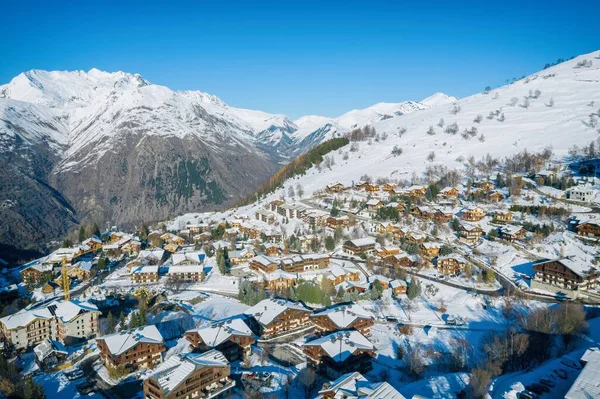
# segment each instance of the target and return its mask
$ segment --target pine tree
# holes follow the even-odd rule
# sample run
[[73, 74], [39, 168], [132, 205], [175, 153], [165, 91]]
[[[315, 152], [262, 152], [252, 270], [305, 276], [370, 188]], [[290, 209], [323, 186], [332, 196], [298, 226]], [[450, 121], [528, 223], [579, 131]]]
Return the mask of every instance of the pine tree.
[[100, 230], [97, 224], [95, 222], [92, 227], [92, 234], [97, 237], [100, 238], [101, 236]]
[[107, 332], [109, 333], [113, 333], [115, 332], [115, 328], [116, 322], [112, 313], [110, 311], [107, 316]]
[[119, 320], [120, 330], [124, 330], [127, 328], [126, 324], [126, 320], [125, 316], [123, 312], [121, 312], [119, 318]]
[[86, 234], [85, 227], [82, 225], [79, 230], [78, 239], [79, 242], [83, 242], [86, 238]]
[[335, 248], [335, 241], [333, 237], [332, 236], [328, 236], [325, 240], [325, 246], [328, 251], [333, 251]]

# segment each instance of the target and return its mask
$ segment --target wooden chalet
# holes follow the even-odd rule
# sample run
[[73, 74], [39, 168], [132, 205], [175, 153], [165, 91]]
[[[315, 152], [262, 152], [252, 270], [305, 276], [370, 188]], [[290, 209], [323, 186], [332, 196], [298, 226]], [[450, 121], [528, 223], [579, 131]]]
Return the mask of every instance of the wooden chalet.
[[396, 189], [397, 185], [393, 183], [385, 183], [382, 187], [382, 191], [387, 192], [392, 192]]
[[485, 212], [482, 208], [476, 207], [470, 207], [466, 208], [461, 211], [461, 216], [463, 220], [468, 221], [478, 221], [482, 220], [485, 216]]
[[250, 270], [262, 273], [271, 273], [278, 269], [278, 260], [270, 258], [266, 256], [262, 255], [258, 255], [250, 260], [249, 265]]
[[132, 372], [141, 368], [152, 369], [157, 365], [162, 362], [162, 354], [166, 349], [164, 339], [154, 324], [127, 331], [123, 331], [97, 338], [96, 342], [102, 359], [107, 367], [112, 367], [123, 366], [127, 371]]
[[465, 259], [461, 256], [457, 254], [450, 254], [450, 255], [437, 258], [437, 268], [438, 272], [449, 275], [453, 275], [462, 272], [467, 263]]
[[397, 280], [392, 280], [390, 283], [390, 287], [392, 290], [393, 294], [397, 296], [398, 295], [405, 294], [407, 291], [408, 287], [408, 283], [406, 282], [407, 281], [395, 279]]
[[298, 273], [289, 273], [279, 269], [275, 270], [275, 271], [264, 276], [266, 286], [269, 290], [274, 291], [287, 290], [287, 289], [296, 285], [298, 280]]
[[131, 279], [133, 283], [138, 284], [153, 284], [158, 283], [159, 279], [159, 275], [158, 271], [160, 266], [142, 266], [133, 270], [131, 274]]
[[249, 324], [254, 333], [264, 339], [268, 339], [304, 329], [312, 325], [309, 318], [311, 310], [301, 303], [278, 298], [265, 299], [244, 312], [249, 318]]
[[216, 350], [212, 350], [199, 354], [195, 353], [181, 354], [176, 354], [160, 365], [143, 380], [143, 394], [145, 399], [181, 399], [196, 398], [201, 399], [229, 397], [236, 382], [230, 378], [230, 366], [224, 354]]
[[384, 206], [385, 204], [382, 200], [376, 199], [371, 199], [367, 201], [365, 205], [366, 209], [371, 210], [376, 210]]
[[419, 245], [419, 246], [421, 253], [424, 257], [431, 258], [437, 257], [439, 254], [440, 249], [442, 245], [440, 243], [430, 242], [424, 242], [420, 244]]
[[373, 253], [375, 249], [375, 244], [376, 244], [375, 240], [369, 237], [364, 238], [356, 239], [345, 241], [343, 245], [344, 252], [353, 255], [359, 255], [361, 254], [368, 255]]
[[327, 185], [325, 189], [327, 193], [338, 193], [343, 191], [344, 190], [344, 186], [343, 184], [338, 182], [330, 185]]
[[513, 213], [509, 211], [506, 211], [498, 210], [493, 212], [493, 219], [495, 222], [502, 223], [512, 222], [513, 218]]
[[303, 254], [301, 255], [296, 255], [283, 258], [280, 261], [281, 269], [290, 273], [302, 273], [308, 271], [312, 271], [324, 269], [329, 266], [330, 259], [328, 254]]
[[454, 214], [452, 210], [447, 210], [437, 208], [434, 213], [433, 216], [434, 221], [435, 221], [439, 223], [445, 223], [449, 222], [454, 218]]
[[386, 277], [381, 275], [376, 274], [368, 277], [368, 281], [370, 285], [370, 288], [373, 289], [374, 282], [378, 282], [384, 290], [389, 288], [389, 283], [390, 279]]
[[[358, 372], [353, 372], [342, 375], [333, 381], [324, 383], [318, 395], [315, 399], [353, 399], [357, 398], [364, 399], [407, 399], [386, 381], [380, 382], [372, 383], [366, 379], [363, 375]], [[423, 398], [419, 395], [415, 395], [412, 399]]]
[[495, 186], [493, 182], [488, 180], [482, 180], [475, 183], [475, 185], [476, 187], [481, 189], [485, 191], [490, 191], [495, 189]]
[[423, 219], [428, 220], [432, 219], [434, 215], [434, 211], [428, 206], [419, 206], [417, 205], [412, 208], [410, 212], [413, 216]]
[[406, 193], [411, 197], [419, 199], [425, 197], [425, 192], [426, 194], [427, 189], [426, 187], [417, 185], [413, 185], [406, 190]]
[[367, 337], [371, 334], [370, 330], [374, 323], [373, 316], [362, 307], [351, 302], [340, 303], [316, 310], [309, 318], [316, 327], [316, 331], [318, 335], [324, 335], [335, 331], [346, 330], [350, 329], [359, 331], [363, 335]]
[[599, 287], [600, 281], [600, 270], [594, 266], [581, 259], [567, 257], [545, 261], [534, 264], [533, 267], [535, 274], [533, 281], [538, 282], [559, 288], [575, 291], [588, 291]]
[[333, 229], [337, 228], [338, 227], [346, 227], [350, 225], [350, 221], [349, 217], [344, 215], [345, 216], [339, 216], [335, 217], [331, 216], [327, 218], [327, 226]]
[[453, 187], [446, 187], [441, 190], [439, 194], [444, 198], [449, 199], [455, 199], [457, 198], [459, 193], [457, 188]]
[[468, 243], [473, 244], [477, 243], [481, 239], [485, 233], [482, 228], [476, 225], [468, 223], [461, 222], [460, 224], [459, 235], [462, 240]]
[[525, 240], [527, 233], [523, 227], [514, 225], [504, 225], [498, 229], [499, 234], [499, 238], [512, 242]]
[[578, 224], [576, 228], [578, 235], [586, 237], [600, 237], [600, 222], [587, 221], [582, 223]]
[[400, 267], [412, 267], [416, 265], [415, 258], [405, 252], [401, 252], [400, 254], [389, 256], [384, 259], [385, 264], [392, 266], [396, 271]]
[[372, 368], [371, 360], [376, 356], [375, 347], [367, 338], [358, 331], [354, 330], [347, 330], [332, 333], [307, 342], [303, 346], [303, 352], [307, 355], [308, 366], [315, 370], [320, 374], [328, 378], [336, 378], [346, 373], [355, 371], [363, 373], [369, 372]]
[[195, 350], [202, 352], [215, 349], [221, 352], [230, 361], [234, 361], [243, 358], [251, 353], [251, 347], [255, 342], [254, 335], [249, 327], [241, 317], [237, 316], [235, 317], [211, 322], [210, 324], [201, 328], [189, 330], [184, 333], [184, 337], [188, 340]]

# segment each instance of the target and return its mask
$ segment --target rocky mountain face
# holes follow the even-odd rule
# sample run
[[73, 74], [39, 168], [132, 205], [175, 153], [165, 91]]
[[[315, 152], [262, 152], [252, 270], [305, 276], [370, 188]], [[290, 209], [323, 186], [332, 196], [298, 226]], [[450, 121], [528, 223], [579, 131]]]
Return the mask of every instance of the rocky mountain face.
[[[362, 110], [354, 110], [337, 118], [308, 116], [292, 122], [287, 116], [231, 107], [215, 96], [197, 91], [173, 91], [165, 87], [152, 84], [138, 75], [120, 72], [108, 73], [93, 69], [87, 72], [51, 72], [34, 70], [20, 74], [9, 83], [0, 87], [0, 181], [0, 243], [16, 248], [35, 247], [64, 235], [69, 229], [81, 223], [110, 223], [128, 227], [147, 221], [156, 221], [181, 213], [224, 207], [256, 188], [284, 163], [323, 141], [359, 127], [434, 106], [415, 102], [381, 103]], [[435, 103], [454, 100], [450, 97], [436, 94]]]

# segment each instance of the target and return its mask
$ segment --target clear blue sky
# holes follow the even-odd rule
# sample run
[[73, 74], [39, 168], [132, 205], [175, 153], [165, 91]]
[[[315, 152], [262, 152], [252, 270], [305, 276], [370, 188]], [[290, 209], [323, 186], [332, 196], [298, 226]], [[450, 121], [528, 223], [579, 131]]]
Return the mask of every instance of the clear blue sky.
[[421, 99], [437, 91], [462, 97], [481, 91], [484, 87], [504, 84], [505, 80], [534, 72], [556, 59], [600, 49], [600, 1], [573, 0], [567, 1], [382, 1], [245, 1], [180, 2], [176, 1], [117, 2], [103, 1], [30, 1], [6, 0], [0, 6], [0, 82], [5, 83], [22, 71], [31, 69], [88, 70], [93, 67], [109, 71], [121, 70], [140, 74], [150, 81], [177, 89], [196, 89], [215, 94], [231, 105], [287, 114], [293, 118], [306, 114], [338, 115], [354, 108], [362, 108], [380, 101], [393, 102]]

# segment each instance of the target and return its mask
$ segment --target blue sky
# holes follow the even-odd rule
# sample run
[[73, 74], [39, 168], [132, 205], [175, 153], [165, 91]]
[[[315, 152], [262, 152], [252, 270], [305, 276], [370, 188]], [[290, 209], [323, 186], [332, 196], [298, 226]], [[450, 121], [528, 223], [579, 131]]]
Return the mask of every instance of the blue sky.
[[94, 67], [109, 71], [121, 70], [140, 74], [149, 81], [176, 89], [196, 89], [215, 94], [231, 105], [285, 114], [295, 118], [305, 114], [336, 116], [354, 108], [363, 108], [379, 101], [394, 102], [421, 99], [437, 91], [462, 97], [481, 91], [486, 86], [500, 86], [508, 79], [537, 71], [547, 62], [600, 49], [600, 1], [426, 1], [297, 1], [133, 2], [89, 1], [23, 2], [9, 0], [0, 5], [2, 20], [0, 24], [0, 82], [5, 83], [22, 71], [32, 69], [63, 70], [88, 70]]

